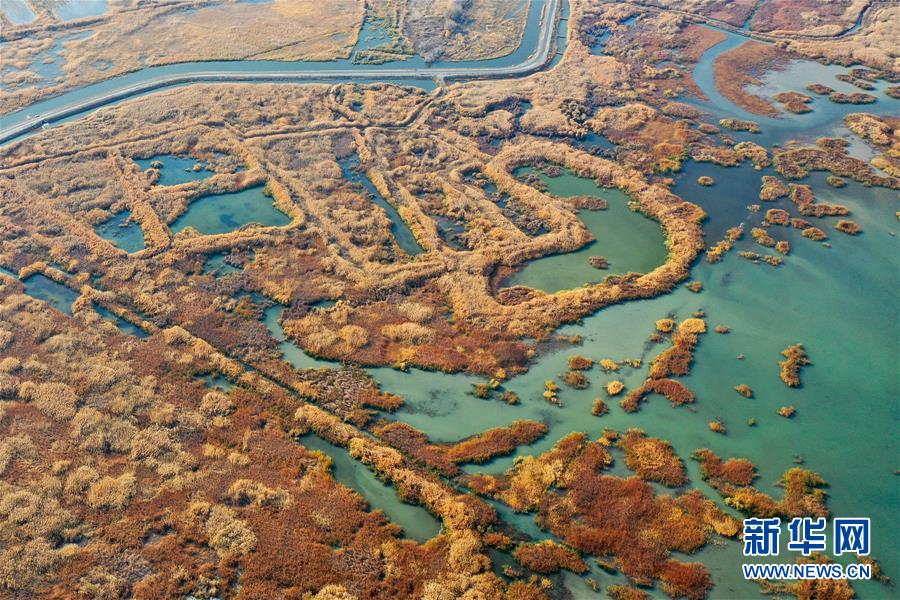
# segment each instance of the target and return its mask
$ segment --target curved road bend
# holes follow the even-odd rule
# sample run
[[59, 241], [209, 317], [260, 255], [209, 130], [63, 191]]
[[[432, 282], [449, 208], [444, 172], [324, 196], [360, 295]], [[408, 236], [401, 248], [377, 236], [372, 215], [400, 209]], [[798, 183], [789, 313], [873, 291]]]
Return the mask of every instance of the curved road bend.
[[3, 128], [0, 116], [0, 145], [24, 134], [39, 128], [43, 125], [124, 100], [130, 97], [168, 87], [192, 83], [249, 82], [290, 82], [294, 81], [355, 79], [370, 80], [395, 79], [434, 79], [439, 80], [502, 77], [522, 75], [529, 73], [545, 65], [548, 59], [554, 38], [556, 19], [561, 0], [547, 0], [541, 20], [541, 29], [536, 50], [522, 63], [505, 67], [443, 68], [406, 68], [367, 70], [363, 68], [327, 70], [254, 73], [239, 73], [223, 71], [202, 71], [164, 76], [116, 89], [33, 116], [23, 121]]

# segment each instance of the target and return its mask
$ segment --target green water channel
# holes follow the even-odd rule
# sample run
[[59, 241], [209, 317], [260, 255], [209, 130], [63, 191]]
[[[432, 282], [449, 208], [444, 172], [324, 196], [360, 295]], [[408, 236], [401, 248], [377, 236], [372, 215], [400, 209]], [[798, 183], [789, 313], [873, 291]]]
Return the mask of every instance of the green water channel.
[[313, 434], [307, 434], [300, 439], [301, 444], [308, 449], [320, 451], [332, 458], [332, 473], [336, 480], [357, 492], [367, 500], [372, 508], [381, 510], [389, 520], [401, 527], [405, 536], [418, 541], [423, 542], [437, 535], [441, 528], [441, 523], [423, 507], [406, 503], [400, 500], [393, 486], [378, 479], [373, 472], [351, 457], [345, 448], [333, 445]]

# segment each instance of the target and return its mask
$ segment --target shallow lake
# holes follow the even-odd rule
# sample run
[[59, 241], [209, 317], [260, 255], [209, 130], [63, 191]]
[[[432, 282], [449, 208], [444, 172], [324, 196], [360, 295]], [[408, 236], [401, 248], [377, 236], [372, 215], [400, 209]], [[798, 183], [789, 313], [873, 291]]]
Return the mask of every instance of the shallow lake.
[[273, 206], [272, 200], [263, 194], [264, 186], [259, 185], [237, 192], [208, 195], [195, 200], [191, 203], [185, 213], [178, 217], [171, 226], [173, 234], [191, 226], [200, 233], [206, 235], [227, 233], [249, 223], [257, 223], [264, 226], [283, 226], [290, 223], [290, 218]]
[[[547, 193], [560, 197], [590, 196], [605, 199], [609, 207], [604, 210], [580, 210], [578, 216], [597, 240], [573, 252], [553, 255], [534, 260], [504, 282], [504, 286], [523, 285], [551, 293], [601, 281], [610, 274], [622, 274], [630, 271], [647, 273], [664, 263], [667, 255], [664, 234], [658, 223], [627, 207], [628, 196], [619, 190], [600, 188], [592, 179], [579, 177], [565, 171], [557, 177], [551, 177], [541, 172], [538, 176], [547, 184]], [[597, 269], [590, 265], [590, 257], [605, 257], [609, 263], [609, 269]], [[516, 172], [520, 174], [534, 172], [530, 167]]]
[[209, 178], [213, 173], [206, 169], [206, 164], [202, 161], [189, 157], [170, 155], [159, 155], [144, 159], [135, 159], [136, 163], [144, 170], [154, 168], [159, 171], [159, 177], [156, 184], [166, 186], [177, 185]]
[[145, 242], [142, 231], [139, 225], [136, 221], [129, 221], [132, 213], [128, 210], [115, 215], [111, 218], [95, 227], [95, 229], [100, 236], [110, 241], [120, 248], [129, 253], [140, 251], [145, 248]]

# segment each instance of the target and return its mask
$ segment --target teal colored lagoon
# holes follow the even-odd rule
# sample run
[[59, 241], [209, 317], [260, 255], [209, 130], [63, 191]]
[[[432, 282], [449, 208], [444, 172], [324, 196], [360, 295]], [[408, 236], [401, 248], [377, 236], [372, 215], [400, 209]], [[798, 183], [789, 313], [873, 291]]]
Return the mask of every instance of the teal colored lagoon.
[[100, 236], [110, 241], [120, 248], [129, 253], [136, 252], [145, 249], [145, 242], [142, 231], [139, 225], [136, 221], [130, 220], [131, 216], [131, 212], [127, 210], [115, 215], [111, 218], [97, 226], [95, 229]]
[[[664, 233], [657, 222], [629, 209], [627, 195], [620, 190], [600, 188], [592, 179], [577, 177], [567, 171], [556, 177], [550, 177], [543, 173], [538, 174], [546, 184], [548, 193], [561, 197], [590, 196], [603, 198], [608, 204], [608, 209], [595, 211], [583, 209], [579, 211], [578, 216], [595, 237], [595, 241], [574, 252], [552, 255], [534, 260], [503, 282], [505, 286], [522, 285], [551, 293], [601, 281], [610, 274], [622, 274], [630, 271], [648, 273], [665, 262], [667, 254]], [[609, 269], [598, 269], [591, 266], [589, 259], [594, 256], [604, 256], [609, 262]], [[517, 174], [530, 172], [523, 168]]]
[[229, 379], [223, 375], [217, 372], [212, 372], [201, 376], [199, 379], [204, 382], [206, 386], [213, 390], [217, 389], [228, 392], [236, 385]]
[[171, 186], [206, 179], [212, 175], [203, 162], [193, 158], [171, 155], [159, 155], [144, 159], [133, 159], [143, 170], [155, 168], [159, 171], [159, 177], [156, 185]]
[[[806, 240], [791, 229], [772, 232], [779, 239], [788, 239], [795, 248], [781, 268], [756, 265], [737, 256], [736, 250], [761, 248], [745, 238], [720, 264], [697, 263], [692, 276], [705, 284], [699, 296], [684, 289], [654, 299], [613, 306], [585, 319], [583, 325], [562, 327], [560, 334], [584, 336], [584, 345], [543, 355], [528, 372], [504, 385], [519, 394], [523, 402], [517, 406], [475, 398], [470, 392], [478, 377], [414, 371], [405, 373], [386, 368], [369, 370], [386, 391], [401, 395], [408, 405], [386, 418], [402, 420], [424, 431], [434, 441], [453, 441], [520, 419], [537, 419], [551, 426], [546, 437], [510, 456], [465, 469], [471, 472], [498, 472], [510, 467], [515, 456], [544, 452], [570, 431], [585, 431], [598, 438], [604, 428], [641, 427], [650, 435], [670, 440], [688, 467], [692, 483], [714, 499], [719, 496], [701, 481], [696, 463], [687, 459], [696, 448], [708, 447], [725, 456], [745, 456], [757, 464], [761, 475], [755, 486], [780, 498], [782, 491], [773, 486], [799, 455], [831, 484], [829, 505], [836, 515], [871, 515], [874, 530], [883, 531], [872, 543], [890, 573], [896, 566], [891, 549], [898, 533], [895, 475], [900, 388], [897, 381], [898, 249], [895, 212], [900, 206], [895, 192], [852, 184], [840, 191], [822, 186], [824, 176], [811, 180], [823, 201], [840, 201], [849, 206], [866, 233], [855, 238], [833, 231], [834, 218], [824, 220], [833, 248]], [[594, 358], [642, 358], [646, 363], [667, 346], [647, 343], [655, 320], [672, 313], [684, 319], [701, 307], [707, 312], [709, 325], [726, 324], [732, 333], [702, 335], [691, 374], [682, 380], [698, 397], [695, 405], [674, 410], [664, 398], [652, 395], [639, 413], [626, 414], [611, 400], [611, 413], [600, 418], [589, 415], [592, 399], [604, 395], [600, 387], [613, 378], [623, 380], [629, 389], [640, 386], [648, 369], [623, 368], [617, 375], [590, 370], [591, 387], [583, 391], [561, 386], [562, 409], [548, 404], [541, 396], [544, 381], [566, 372], [568, 355], [580, 354]], [[739, 577], [740, 547], [735, 543], [703, 550], [703, 561], [710, 560], [717, 586], [710, 597], [757, 597], [758, 588]], [[803, 388], [789, 389], [778, 378], [779, 351], [798, 341], [805, 345], [814, 364], [803, 372]], [[744, 198], [718, 195], [713, 187], [692, 199], [706, 208], [718, 202], [722, 218], [729, 207], [738, 223], [745, 216]], [[862, 597], [883, 597], [879, 584], [858, 584]], [[710, 432], [706, 423], [719, 418], [729, 427], [727, 437]], [[750, 384], [757, 397], [748, 401], [731, 389], [740, 383]], [[782, 405], [796, 405], [798, 414], [790, 421], [774, 413]], [[697, 165], [691, 164], [685, 176], [695, 180]], [[603, 573], [598, 580], [605, 586], [613, 581]], [[746, 425], [751, 416], [759, 420], [757, 428]], [[516, 520], [532, 520], [530, 515], [516, 515]]]
[[291, 219], [273, 206], [272, 200], [263, 194], [264, 186], [256, 186], [237, 192], [204, 196], [191, 202], [186, 212], [176, 219], [170, 227], [175, 234], [191, 226], [201, 234], [207, 235], [228, 233], [250, 223], [257, 223], [264, 226], [283, 226], [289, 224]]

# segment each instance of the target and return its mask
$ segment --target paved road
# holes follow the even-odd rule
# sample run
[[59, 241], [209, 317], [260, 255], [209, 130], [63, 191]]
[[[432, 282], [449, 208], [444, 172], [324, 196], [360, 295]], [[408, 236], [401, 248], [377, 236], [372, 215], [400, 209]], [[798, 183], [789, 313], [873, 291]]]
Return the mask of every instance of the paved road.
[[222, 71], [201, 71], [168, 75], [108, 91], [99, 95], [76, 101], [9, 126], [4, 126], [0, 117], [0, 145], [39, 128], [46, 123], [51, 123], [141, 94], [168, 87], [193, 83], [250, 82], [302, 82], [312, 80], [344, 80], [349, 79], [370, 80], [425, 79], [441, 80], [504, 77], [524, 75], [544, 66], [548, 61], [556, 30], [556, 17], [561, 0], [547, 0], [536, 50], [522, 63], [504, 67], [438, 68], [421, 68], [371, 69], [361, 68], [325, 70], [271, 72], [259, 73], [241, 73]]

